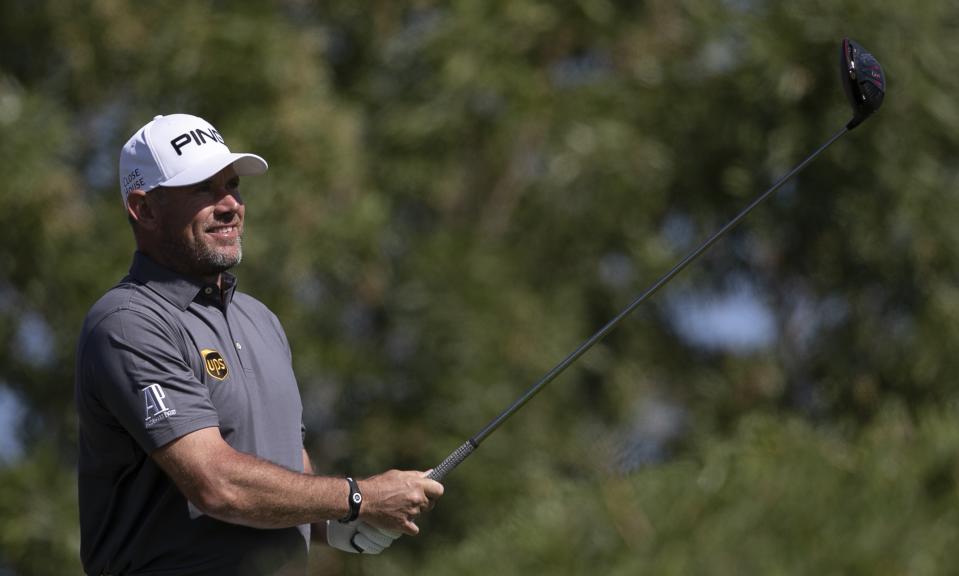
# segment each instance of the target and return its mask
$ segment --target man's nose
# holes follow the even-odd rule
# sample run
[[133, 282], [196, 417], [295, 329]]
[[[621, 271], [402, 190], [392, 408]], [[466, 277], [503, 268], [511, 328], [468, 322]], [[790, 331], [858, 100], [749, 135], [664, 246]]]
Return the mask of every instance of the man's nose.
[[244, 204], [238, 190], [225, 188], [221, 188], [218, 192], [216, 207], [218, 211], [236, 211]]

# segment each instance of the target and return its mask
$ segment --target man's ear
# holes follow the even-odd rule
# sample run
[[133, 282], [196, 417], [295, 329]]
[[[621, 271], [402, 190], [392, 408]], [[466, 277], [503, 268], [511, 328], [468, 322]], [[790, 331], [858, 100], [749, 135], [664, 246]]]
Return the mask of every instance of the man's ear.
[[127, 213], [129, 218], [139, 226], [148, 229], [154, 229], [157, 225], [157, 215], [153, 203], [148, 200], [147, 193], [142, 190], [136, 189], [128, 192], [127, 203]]

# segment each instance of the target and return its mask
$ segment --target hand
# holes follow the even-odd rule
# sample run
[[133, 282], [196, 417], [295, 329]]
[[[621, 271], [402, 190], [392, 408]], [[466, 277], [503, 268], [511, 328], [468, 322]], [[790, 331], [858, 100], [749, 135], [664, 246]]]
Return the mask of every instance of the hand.
[[359, 520], [347, 523], [331, 520], [327, 522], [327, 543], [334, 548], [351, 553], [374, 554], [379, 554], [388, 547], [401, 535], [400, 533], [383, 531]]
[[414, 521], [420, 514], [431, 509], [443, 492], [443, 485], [428, 478], [428, 472], [391, 470], [382, 474], [359, 481], [364, 500], [360, 510], [360, 519], [392, 535], [398, 532], [413, 535], [418, 534], [419, 529]]

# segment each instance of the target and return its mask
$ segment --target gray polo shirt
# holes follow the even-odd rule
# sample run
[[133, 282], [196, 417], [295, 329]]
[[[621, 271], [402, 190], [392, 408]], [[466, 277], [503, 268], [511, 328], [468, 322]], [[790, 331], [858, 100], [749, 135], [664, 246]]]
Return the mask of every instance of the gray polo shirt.
[[236, 290], [235, 277], [223, 274], [223, 293], [215, 286], [206, 286], [165, 269], [138, 251], [128, 276], [104, 295], [87, 313], [78, 346], [75, 392], [79, 423], [79, 491], [82, 563], [89, 574], [216, 574], [261, 573], [306, 556], [309, 526], [267, 531], [226, 523], [198, 513], [148, 455], [173, 440], [202, 428], [217, 427], [230, 446], [295, 471], [303, 471], [302, 407], [286, 336], [276, 316], [257, 300]]

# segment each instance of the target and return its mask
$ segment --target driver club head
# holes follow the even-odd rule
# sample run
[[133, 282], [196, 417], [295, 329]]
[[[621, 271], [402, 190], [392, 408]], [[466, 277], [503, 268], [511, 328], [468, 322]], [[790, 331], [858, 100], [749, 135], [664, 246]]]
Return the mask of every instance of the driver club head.
[[873, 55], [866, 51], [856, 42], [848, 38], [844, 38], [841, 43], [840, 66], [841, 80], [846, 94], [852, 107], [854, 115], [852, 119], [847, 123], [846, 128], [852, 130], [882, 106], [885, 89], [885, 77], [880, 65]]

